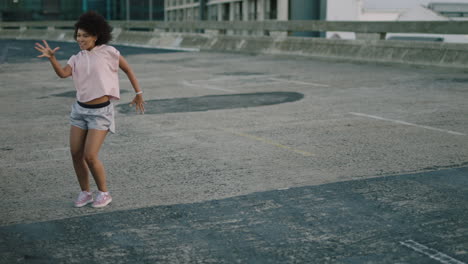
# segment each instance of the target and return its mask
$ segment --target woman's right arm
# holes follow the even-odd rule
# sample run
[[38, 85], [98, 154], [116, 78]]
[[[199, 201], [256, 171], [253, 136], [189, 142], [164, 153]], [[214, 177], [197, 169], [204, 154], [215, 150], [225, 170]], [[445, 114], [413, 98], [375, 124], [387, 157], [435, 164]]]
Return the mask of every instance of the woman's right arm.
[[48, 43], [44, 40], [43, 39], [44, 46], [38, 43], [36, 43], [35, 49], [43, 53], [37, 57], [45, 57], [49, 58], [50, 61], [54, 70], [59, 77], [64, 78], [68, 77], [72, 75], [72, 68], [68, 64], [64, 67], [62, 69], [62, 67], [58, 61], [55, 56], [55, 52], [59, 49], [61, 48], [57, 47], [52, 50], [49, 46]]
[[67, 64], [66, 66], [62, 68], [60, 64], [56, 58], [54, 54], [53, 56], [49, 57], [49, 59], [51, 63], [54, 70], [59, 77], [64, 78], [68, 77], [72, 75], [72, 70], [71, 66]]

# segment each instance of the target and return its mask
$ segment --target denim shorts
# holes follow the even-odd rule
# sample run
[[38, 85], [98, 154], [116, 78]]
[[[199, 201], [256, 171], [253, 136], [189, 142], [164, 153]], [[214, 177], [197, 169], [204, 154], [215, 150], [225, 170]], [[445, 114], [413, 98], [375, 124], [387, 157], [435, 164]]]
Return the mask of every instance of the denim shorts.
[[81, 106], [76, 102], [71, 106], [70, 122], [72, 126], [75, 126], [85, 130], [91, 129], [100, 130], [107, 130], [111, 132], [111, 133], [115, 133], [114, 108], [113, 104], [111, 103], [107, 106], [100, 108], [93, 109], [89, 108], [85, 108]]

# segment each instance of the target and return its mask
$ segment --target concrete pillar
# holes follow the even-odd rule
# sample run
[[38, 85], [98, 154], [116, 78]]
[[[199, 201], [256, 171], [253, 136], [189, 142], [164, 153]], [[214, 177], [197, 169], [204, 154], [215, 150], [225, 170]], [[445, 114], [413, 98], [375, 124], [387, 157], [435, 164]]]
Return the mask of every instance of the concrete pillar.
[[[236, 2], [235, 4], [235, 2], [231, 2], [230, 4], [229, 2], [229, 21], [234, 21], [235, 11], [234, 13], [235, 7]], [[228, 30], [227, 33], [228, 35], [232, 35], [234, 34], [234, 30]]]
[[[280, 21], [288, 21], [289, 19], [289, 1], [287, 0], [277, 0], [277, 20]], [[280, 31], [270, 31], [270, 36], [275, 37], [286, 37], [288, 34], [288, 32]]]
[[249, 21], [256, 20], [255, 15], [256, 11], [257, 13], [257, 9], [256, 4], [257, 0], [248, 0], [247, 3], [247, 11], [248, 19]]
[[269, 20], [271, 15], [271, 11], [270, 0], [263, 0], [264, 16], [264, 20]]
[[244, 21], [248, 21], [250, 19], [248, 18], [249, 12], [249, 1], [247, 0], [243, 0], [242, 3], [242, 12], [243, 12], [242, 16]]
[[235, 13], [234, 15], [235, 5], [236, 3], [234, 2], [229, 3], [230, 6], [229, 11], [230, 15], [229, 13], [229, 21], [234, 21], [234, 19]]
[[277, 0], [278, 13], [277, 20], [285, 21], [289, 20], [289, 1], [287, 0]]
[[[248, 0], [243, 0], [241, 4], [242, 4], [242, 20], [244, 21], [248, 21], [249, 9], [249, 4]], [[244, 35], [248, 35], [248, 31], [246, 30], [244, 30], [239, 34]]]
[[221, 21], [222, 21], [223, 10], [222, 9], [222, 4], [216, 4], [216, 8], [218, 9], [218, 13], [217, 16], [218, 14], [218, 19], [216, 20]]
[[265, 20], [265, 16], [266, 8], [265, 10], [266, 3], [265, 5], [266, 0], [257, 0], [257, 9], [258, 15], [257, 19], [258, 21], [262, 21]]

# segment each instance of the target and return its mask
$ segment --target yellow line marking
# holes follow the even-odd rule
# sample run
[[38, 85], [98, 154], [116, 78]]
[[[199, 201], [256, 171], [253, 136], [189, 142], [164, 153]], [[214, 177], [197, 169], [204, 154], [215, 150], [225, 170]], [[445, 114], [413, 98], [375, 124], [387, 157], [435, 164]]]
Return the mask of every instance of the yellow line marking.
[[246, 133], [238, 132], [226, 129], [222, 129], [225, 131], [233, 134], [236, 135], [252, 139], [271, 145], [284, 149], [303, 155], [308, 157], [315, 156], [314, 154], [306, 151], [304, 151], [290, 147], [281, 144], [271, 140], [264, 138], [247, 134]]

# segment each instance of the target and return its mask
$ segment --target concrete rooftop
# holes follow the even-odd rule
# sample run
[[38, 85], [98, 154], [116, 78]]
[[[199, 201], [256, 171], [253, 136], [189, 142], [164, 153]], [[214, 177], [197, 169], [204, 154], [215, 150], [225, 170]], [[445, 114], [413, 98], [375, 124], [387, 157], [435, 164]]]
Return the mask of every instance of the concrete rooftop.
[[[346, 63], [295, 57], [197, 52], [176, 52], [124, 47], [118, 47], [136, 72], [148, 103], [146, 115], [136, 115], [127, 105], [133, 95], [130, 83], [121, 75], [122, 98], [117, 104], [117, 133], [108, 137], [100, 153], [107, 170], [109, 187], [114, 199], [110, 206], [100, 210], [89, 207], [75, 209], [71, 203], [79, 191], [68, 150], [69, 112], [74, 99], [73, 86], [71, 79], [58, 79], [47, 61], [36, 59], [32, 41], [0, 40], [0, 123], [1, 127], [0, 140], [0, 263], [468, 263], [468, 257], [468, 78], [464, 71], [391, 65]], [[77, 50], [76, 44], [51, 42], [62, 47], [60, 57], [62, 63]]]

